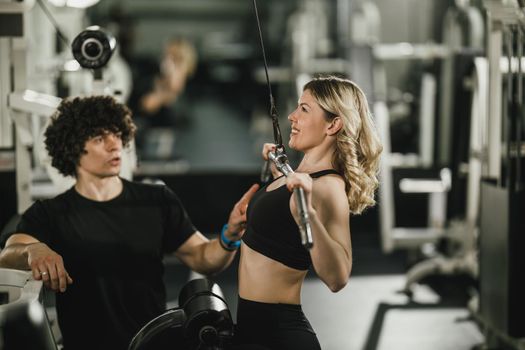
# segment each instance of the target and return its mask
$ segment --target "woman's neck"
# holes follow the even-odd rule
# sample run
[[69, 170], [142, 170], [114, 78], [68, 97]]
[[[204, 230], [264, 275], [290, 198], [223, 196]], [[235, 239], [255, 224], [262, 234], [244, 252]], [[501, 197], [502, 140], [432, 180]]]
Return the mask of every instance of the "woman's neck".
[[299, 172], [310, 173], [322, 170], [329, 169], [333, 168], [332, 160], [336, 145], [332, 144], [325, 147], [318, 147], [305, 151], [304, 156], [302, 160], [296, 170]]
[[75, 185], [75, 190], [82, 196], [95, 201], [108, 201], [118, 196], [122, 191], [123, 187], [122, 180], [117, 176], [112, 176], [110, 177], [102, 177], [104, 178], [93, 177], [87, 178], [83, 177], [79, 177]]

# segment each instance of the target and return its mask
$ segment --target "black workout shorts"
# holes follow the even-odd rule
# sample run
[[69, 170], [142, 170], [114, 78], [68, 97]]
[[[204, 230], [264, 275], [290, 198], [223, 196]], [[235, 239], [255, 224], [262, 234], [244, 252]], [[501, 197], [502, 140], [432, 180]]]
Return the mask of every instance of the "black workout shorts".
[[301, 305], [285, 304], [274, 304], [257, 302], [243, 299], [239, 297], [237, 313], [237, 325], [235, 333], [235, 339], [236, 349], [285, 350], [320, 350], [321, 348], [318, 340], [309, 322], [302, 311]]

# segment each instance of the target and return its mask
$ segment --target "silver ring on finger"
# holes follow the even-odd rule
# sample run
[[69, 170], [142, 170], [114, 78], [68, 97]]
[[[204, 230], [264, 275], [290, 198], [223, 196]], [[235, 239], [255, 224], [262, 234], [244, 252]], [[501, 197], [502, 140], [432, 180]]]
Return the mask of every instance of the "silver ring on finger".
[[44, 272], [40, 272], [40, 273], [42, 277], [48, 275], [48, 272], [46, 271], [42, 271]]

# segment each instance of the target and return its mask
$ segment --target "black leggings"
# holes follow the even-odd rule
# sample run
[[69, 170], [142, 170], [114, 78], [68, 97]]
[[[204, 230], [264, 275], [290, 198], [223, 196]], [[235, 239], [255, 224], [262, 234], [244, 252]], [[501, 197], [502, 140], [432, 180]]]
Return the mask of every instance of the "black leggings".
[[237, 326], [235, 334], [235, 342], [240, 348], [247, 349], [251, 348], [256, 349], [281, 350], [320, 350], [321, 348], [318, 340], [309, 322], [302, 311], [301, 305], [285, 304], [274, 304], [257, 302], [244, 299], [239, 297], [237, 313]]

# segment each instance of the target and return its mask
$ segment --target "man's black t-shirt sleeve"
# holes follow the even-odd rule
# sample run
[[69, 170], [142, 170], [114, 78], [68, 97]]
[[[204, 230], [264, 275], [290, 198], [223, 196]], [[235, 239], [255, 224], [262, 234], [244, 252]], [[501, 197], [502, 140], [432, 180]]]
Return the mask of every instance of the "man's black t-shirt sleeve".
[[163, 197], [165, 208], [164, 242], [163, 247], [165, 253], [171, 253], [175, 251], [193, 234], [197, 231], [190, 219], [179, 198], [168, 187], [164, 187], [163, 192]]
[[36, 201], [31, 207], [24, 212], [18, 225], [17, 224], [16, 232], [12, 233], [22, 233], [27, 234], [35, 238], [41, 242], [48, 244], [50, 243], [51, 234], [50, 231], [51, 230], [50, 225], [48, 214], [45, 209], [45, 204], [41, 201]]

